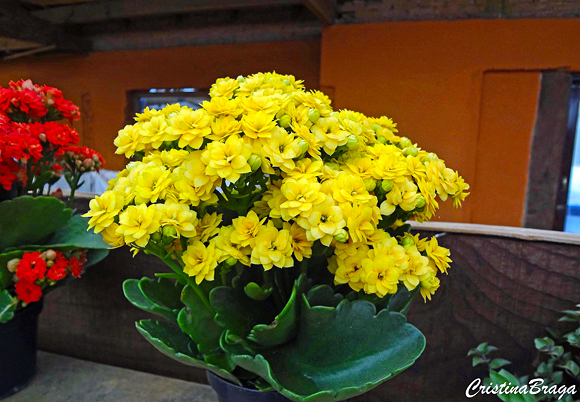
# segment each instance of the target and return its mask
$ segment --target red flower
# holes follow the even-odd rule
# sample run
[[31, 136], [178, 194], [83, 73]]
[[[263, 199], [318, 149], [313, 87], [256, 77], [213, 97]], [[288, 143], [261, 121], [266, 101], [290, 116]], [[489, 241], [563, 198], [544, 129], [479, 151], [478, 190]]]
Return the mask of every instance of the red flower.
[[68, 262], [63, 253], [59, 251], [56, 251], [56, 257], [54, 260], [54, 264], [48, 271], [46, 276], [49, 280], [54, 281], [58, 281], [66, 277], [67, 272]]
[[69, 267], [71, 272], [71, 275], [76, 278], [81, 278], [82, 268], [83, 270], [82, 265], [77, 258], [74, 257], [70, 259], [69, 263], [70, 263]]
[[40, 252], [32, 252], [24, 254], [17, 267], [16, 276], [19, 279], [33, 282], [36, 280], [44, 278], [47, 270], [46, 263], [44, 259], [40, 258]]
[[42, 294], [42, 290], [40, 286], [36, 285], [33, 281], [23, 280], [19, 280], [15, 285], [15, 290], [18, 297], [22, 301], [26, 303], [36, 302], [41, 299]]

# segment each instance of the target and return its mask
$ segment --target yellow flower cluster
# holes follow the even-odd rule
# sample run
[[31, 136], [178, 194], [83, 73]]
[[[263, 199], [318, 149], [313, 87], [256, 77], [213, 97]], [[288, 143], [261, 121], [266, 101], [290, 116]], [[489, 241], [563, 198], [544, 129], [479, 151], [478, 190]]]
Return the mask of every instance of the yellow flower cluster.
[[[439, 246], [436, 239], [427, 240], [409, 235], [391, 237], [396, 223], [412, 218], [421, 221], [430, 219], [439, 206], [438, 201], [451, 198], [457, 208], [468, 194], [469, 185], [433, 153], [428, 153], [398, 133], [395, 123], [387, 117], [373, 118], [348, 110], [333, 111], [329, 98], [320, 91], [308, 91], [292, 76], [273, 73], [260, 73], [245, 77], [219, 79], [210, 89], [211, 100], [204, 102], [198, 110], [171, 104], [161, 110], [147, 109], [136, 117], [136, 123], [121, 130], [115, 140], [117, 153], [142, 160], [131, 163], [111, 182], [107, 191], [90, 202], [89, 223], [112, 246], [129, 245], [135, 249], [159, 250], [176, 255], [183, 265], [183, 270], [199, 282], [212, 279], [219, 264], [260, 265], [265, 270], [290, 267], [311, 258], [317, 245], [332, 253], [328, 261], [336, 284], [347, 284], [354, 290], [382, 296], [394, 293], [403, 285], [410, 290], [419, 287], [424, 298], [429, 298], [438, 287], [437, 271], [446, 272], [450, 262], [448, 250]], [[227, 212], [235, 211], [234, 218], [222, 221]]]

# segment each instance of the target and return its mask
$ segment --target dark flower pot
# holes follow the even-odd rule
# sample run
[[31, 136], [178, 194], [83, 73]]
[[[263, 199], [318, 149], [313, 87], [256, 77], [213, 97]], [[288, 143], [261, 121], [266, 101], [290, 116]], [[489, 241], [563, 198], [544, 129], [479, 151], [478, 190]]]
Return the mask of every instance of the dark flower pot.
[[13, 318], [5, 324], [0, 324], [0, 399], [5, 398], [19, 391], [28, 385], [36, 373], [37, 340], [38, 326], [38, 316], [42, 309], [42, 301], [29, 304], [26, 308], [16, 312]]
[[287, 402], [291, 400], [275, 391], [268, 391], [266, 392], [242, 387], [225, 380], [210, 371], [207, 371], [207, 377], [210, 385], [214, 390], [217, 393], [219, 402]]

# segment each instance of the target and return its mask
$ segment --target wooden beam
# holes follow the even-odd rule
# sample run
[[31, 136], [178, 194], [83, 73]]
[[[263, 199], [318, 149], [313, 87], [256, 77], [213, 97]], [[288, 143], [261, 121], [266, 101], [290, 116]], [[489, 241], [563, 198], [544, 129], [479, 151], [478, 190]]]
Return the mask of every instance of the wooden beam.
[[49, 8], [32, 12], [36, 17], [44, 19], [56, 24], [82, 24], [114, 19], [143, 17], [155, 15], [189, 13], [193, 12], [248, 8], [249, 7], [260, 7], [299, 4], [301, 0], [198, 0], [194, 1], [188, 0], [174, 0], [169, 2], [165, 0], [119, 0], [115, 1], [94, 2]]
[[336, 15], [336, 0], [303, 0], [304, 5], [314, 14], [315, 14], [324, 25], [332, 25], [335, 23]]
[[68, 34], [60, 27], [55, 26], [42, 19], [32, 16], [26, 9], [16, 2], [8, 0], [0, 0], [0, 36], [45, 46], [56, 45], [58, 50], [79, 52], [90, 50], [90, 42], [73, 36]]

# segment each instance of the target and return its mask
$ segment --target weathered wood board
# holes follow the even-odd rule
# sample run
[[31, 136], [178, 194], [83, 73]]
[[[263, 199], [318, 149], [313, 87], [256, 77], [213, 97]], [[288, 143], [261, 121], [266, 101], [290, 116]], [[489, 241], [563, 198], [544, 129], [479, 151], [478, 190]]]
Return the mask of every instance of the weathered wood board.
[[[482, 370], [472, 368], [466, 351], [484, 341], [499, 347], [500, 351], [497, 355], [513, 361], [519, 375], [531, 373], [531, 363], [534, 358], [533, 338], [545, 336], [544, 327], [553, 325], [559, 317], [559, 311], [571, 308], [580, 301], [580, 245], [525, 240], [481, 234], [448, 233], [440, 238], [440, 244], [451, 249], [454, 263], [448, 276], [442, 277], [442, 286], [431, 302], [416, 301], [408, 316], [409, 321], [420, 329], [427, 337], [427, 348], [416, 364], [403, 373], [356, 400], [372, 402], [395, 401], [453, 402], [465, 399], [465, 389], [470, 382], [484, 374]], [[134, 322], [149, 315], [127, 303], [123, 295], [121, 285], [126, 278], [138, 278], [167, 270], [163, 264], [144, 254], [132, 258], [127, 249], [112, 250], [108, 259], [88, 271], [81, 280], [75, 281], [47, 297], [40, 321], [40, 347], [44, 350], [95, 361], [193, 381], [205, 382], [205, 375], [202, 371], [174, 362], [155, 350], [135, 331]], [[474, 401], [498, 400], [491, 397], [477, 396]]]

